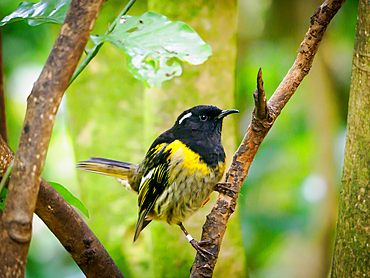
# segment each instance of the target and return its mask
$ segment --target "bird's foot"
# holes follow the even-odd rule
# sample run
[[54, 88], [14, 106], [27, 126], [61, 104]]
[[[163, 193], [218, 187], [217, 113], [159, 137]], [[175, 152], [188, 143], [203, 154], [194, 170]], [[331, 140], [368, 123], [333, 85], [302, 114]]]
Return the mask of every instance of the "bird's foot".
[[233, 197], [237, 192], [229, 186], [231, 186], [231, 183], [227, 182], [223, 182], [215, 184], [214, 189], [214, 191], [216, 191], [225, 195], [228, 195], [229, 197]]
[[216, 258], [216, 255], [215, 255], [204, 248], [200, 245], [208, 244], [211, 243], [211, 240], [197, 241], [189, 234], [181, 222], [178, 224], [184, 233], [186, 237], [186, 238], [193, 247], [200, 255], [206, 259], [207, 259], [210, 257]]
[[210, 252], [201, 246], [201, 245], [208, 244], [212, 241], [211, 240], [199, 241], [199, 242], [194, 239], [193, 239], [189, 241], [193, 247], [200, 255], [206, 259], [210, 257], [216, 258], [216, 255]]

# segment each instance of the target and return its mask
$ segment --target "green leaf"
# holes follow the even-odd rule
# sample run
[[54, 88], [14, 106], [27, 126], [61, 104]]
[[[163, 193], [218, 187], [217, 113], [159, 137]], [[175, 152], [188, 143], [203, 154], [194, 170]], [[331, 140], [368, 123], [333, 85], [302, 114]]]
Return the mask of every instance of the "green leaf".
[[57, 190], [62, 197], [71, 205], [75, 206], [77, 208], [89, 218], [89, 213], [87, 209], [81, 201], [71, 193], [62, 185], [58, 183], [52, 182], [49, 181], [48, 183], [56, 190]]
[[0, 210], [3, 210], [5, 205], [5, 201], [8, 189], [5, 186], [12, 172], [13, 162], [14, 164], [14, 157], [13, 159], [7, 168], [7, 169], [4, 174], [2, 178], [1, 176], [0, 187]]
[[163, 82], [171, 79], [175, 76], [181, 76], [182, 70], [179, 60], [194, 65], [203, 64], [212, 53], [210, 45], [206, 44], [194, 30], [190, 26], [183, 22], [172, 22], [165, 16], [152, 12], [147, 12], [140, 16], [124, 16], [109, 35], [91, 36], [92, 41], [97, 45], [102, 43], [108, 41], [124, 52], [127, 58], [129, 71], [139, 80], [143, 82], [147, 85], [152, 84], [159, 86]]
[[5, 188], [1, 191], [0, 196], [0, 210], [4, 211], [2, 210], [4, 210], [5, 203], [7, 192], [7, 188]]
[[23, 20], [26, 20], [29, 25], [34, 26], [39, 25], [45, 23], [51, 23], [62, 24], [66, 16], [71, 0], [42, 0], [36, 4], [34, 3], [25, 1], [20, 4], [14, 12], [7, 16], [2, 19], [0, 26], [4, 26], [6, 24]]

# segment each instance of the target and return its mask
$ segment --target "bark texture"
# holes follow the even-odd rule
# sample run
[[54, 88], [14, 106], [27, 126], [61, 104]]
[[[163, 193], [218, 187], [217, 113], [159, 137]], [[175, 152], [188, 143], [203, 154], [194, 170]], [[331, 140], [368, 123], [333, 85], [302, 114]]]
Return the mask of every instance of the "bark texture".
[[[42, 178], [41, 182], [36, 207], [36, 213], [53, 233], [70, 254], [77, 264], [87, 277], [124, 277], [114, 262], [105, 249], [83, 220], [78, 214], [58, 192], [44, 180]], [[7, 158], [0, 162], [0, 178], [2, 175], [13, 158], [14, 154], [0, 136], [0, 157]], [[12, 277], [17, 276], [17, 272], [8, 272], [8, 267], [6, 264], [4, 269], [0, 269], [0, 277]], [[3, 240], [8, 237], [6, 231], [2, 226], [2, 221], [0, 221], [0, 238]], [[6, 260], [9, 256], [4, 248], [0, 248], [0, 256]], [[0, 211], [0, 219], [1, 219], [3, 211]], [[8, 243], [13, 245], [13, 240]]]
[[32, 216], [35, 209], [41, 176], [55, 118], [60, 102], [81, 56], [97, 17], [105, 0], [72, 0], [67, 15], [54, 45], [40, 76], [36, 82], [30, 95], [27, 100], [27, 109], [22, 131], [14, 162], [13, 173], [9, 183], [7, 198], [2, 218], [3, 227], [0, 245], [7, 255], [0, 258], [0, 270], [8, 269], [3, 276], [23, 277], [32, 230]]
[[[293, 65], [270, 99], [267, 104], [267, 111], [264, 118], [259, 118], [262, 114], [260, 108], [264, 106], [260, 102], [264, 99], [262, 95], [264, 91], [260, 77], [258, 83], [257, 97], [255, 97], [258, 110], [253, 112], [252, 120], [243, 140], [233, 158], [232, 163], [226, 175], [226, 182], [230, 182], [232, 189], [239, 193], [239, 191], [248, 173], [251, 164], [260, 145], [280, 113], [312, 66], [313, 60], [326, 29], [331, 20], [346, 0], [330, 0], [324, 2], [315, 12], [311, 17], [309, 30], [299, 48], [299, 52]], [[238, 193], [228, 195], [220, 194], [216, 203], [203, 226], [202, 240], [210, 240], [207, 250], [217, 255], [219, 254], [221, 242], [225, 233], [227, 223], [230, 216], [235, 210]], [[218, 257], [206, 259], [197, 254], [191, 270], [191, 277], [211, 277]]]
[[124, 277], [114, 262], [100, 242], [78, 214], [53, 187], [49, 185], [43, 178], [41, 181], [36, 208], [36, 213], [59, 240], [64, 247], [70, 254], [76, 263], [87, 277]]
[[347, 277], [369, 277], [370, 273], [370, 158], [369, 152], [370, 148], [370, 50], [369, 44], [370, 42], [369, 34], [370, 30], [370, 8], [368, 0], [360, 0], [358, 12], [356, 37], [352, 65], [352, 71], [350, 95], [348, 116], [347, 123], [347, 131], [342, 182], [342, 189], [340, 203], [336, 238], [331, 278]]

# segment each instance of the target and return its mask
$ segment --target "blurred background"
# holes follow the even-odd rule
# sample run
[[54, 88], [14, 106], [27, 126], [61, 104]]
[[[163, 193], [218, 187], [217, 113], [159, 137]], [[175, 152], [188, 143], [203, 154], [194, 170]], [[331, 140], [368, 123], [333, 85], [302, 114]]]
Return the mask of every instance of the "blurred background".
[[[162, 223], [153, 223], [146, 228], [136, 243], [132, 242], [137, 215], [137, 198], [113, 179], [75, 170], [76, 161], [98, 156], [136, 163], [140, 163], [150, 144], [158, 134], [171, 127], [177, 117], [183, 110], [198, 104], [212, 104], [224, 109], [237, 108], [242, 112], [224, 120], [223, 141], [230, 161], [249, 124], [253, 107], [253, 97], [258, 69], [262, 68], [267, 99], [273, 93], [295, 60], [299, 46], [309, 26], [310, 17], [322, 2], [315, 0], [278, 0], [202, 1], [161, 2], [150, 0], [136, 3], [128, 14], [139, 15], [149, 10], [166, 15], [171, 20], [188, 22], [213, 49], [213, 55], [201, 66], [184, 65], [183, 75], [163, 84], [161, 88], [148, 88], [132, 77], [126, 69], [126, 60], [121, 52], [107, 43], [92, 62], [70, 87], [58, 113], [43, 174], [46, 180], [61, 183], [82, 200], [90, 213], [90, 218], [83, 217], [113, 258], [126, 277], [187, 277], [196, 252], [187, 242], [179, 228]], [[259, 149], [240, 194], [236, 211], [230, 219], [215, 272], [214, 277], [289, 277], [327, 277], [331, 262], [343, 159], [348, 97], [358, 1], [347, 1], [330, 24], [319, 49], [310, 72], [287, 105]], [[26, 109], [26, 100], [48, 56], [61, 26], [48, 24], [32, 27], [23, 22], [6, 25], [2, 28], [7, 120], [10, 146], [15, 152]], [[84, 277], [69, 255], [36, 215], [26, 273], [26, 277]], [[92, 34], [103, 34], [127, 1], [111, 0], [105, 4]], [[195, 238], [199, 240], [202, 226], [217, 196], [214, 192], [210, 202], [184, 224]], [[15, 10], [20, 1], [1, 0], [1, 18]]]

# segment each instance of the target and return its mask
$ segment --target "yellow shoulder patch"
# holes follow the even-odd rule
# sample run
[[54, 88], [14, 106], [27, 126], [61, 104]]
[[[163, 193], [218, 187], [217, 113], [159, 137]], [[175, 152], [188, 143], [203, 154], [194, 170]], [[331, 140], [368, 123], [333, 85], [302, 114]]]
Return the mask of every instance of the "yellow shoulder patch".
[[189, 170], [194, 171], [200, 171], [205, 175], [209, 174], [211, 170], [207, 165], [206, 163], [201, 161], [201, 159], [200, 155], [194, 152], [179, 140], [175, 140], [175, 141], [168, 145], [165, 150], [172, 152], [169, 158], [170, 160], [174, 154], [180, 152], [182, 152], [183, 158], [183, 167], [185, 167]]

